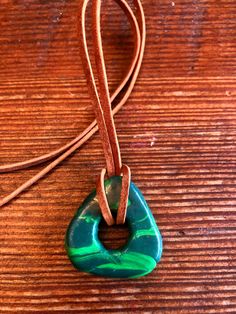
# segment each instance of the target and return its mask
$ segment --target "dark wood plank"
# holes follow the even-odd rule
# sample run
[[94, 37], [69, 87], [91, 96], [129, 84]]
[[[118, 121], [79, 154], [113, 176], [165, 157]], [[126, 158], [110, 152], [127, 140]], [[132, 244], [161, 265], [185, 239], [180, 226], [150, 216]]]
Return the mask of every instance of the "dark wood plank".
[[[236, 3], [232, 0], [189, 1], [145, 0], [143, 3], [147, 20], [147, 45], [142, 70], [136, 86], [128, 102], [115, 118], [124, 161], [132, 168], [133, 181], [140, 187], [152, 209], [164, 238], [164, 252], [162, 260], [157, 269], [147, 277], [129, 281], [99, 278], [75, 271], [67, 259], [64, 249], [64, 235], [68, 224], [79, 204], [94, 187], [97, 175], [105, 163], [98, 134], [54, 171], [0, 211], [0, 313], [205, 313], [236, 313], [236, 307], [236, 175], [235, 169], [236, 163]], [[12, 1], [1, 1], [0, 22], [1, 27], [0, 42], [1, 53], [0, 64], [0, 129], [1, 141], [0, 164], [22, 160], [47, 152], [74, 137], [88, 125], [94, 117], [88, 95], [79, 57], [76, 23], [78, 1]], [[132, 51], [132, 41], [128, 24], [113, 2], [109, 0], [106, 4], [107, 9], [103, 18], [105, 50], [111, 88], [115, 87], [128, 65]], [[42, 168], [37, 168], [12, 174], [2, 174], [0, 184], [1, 197], [6, 195]], [[117, 245], [123, 242], [127, 233], [121, 228], [101, 231], [106, 245]]]

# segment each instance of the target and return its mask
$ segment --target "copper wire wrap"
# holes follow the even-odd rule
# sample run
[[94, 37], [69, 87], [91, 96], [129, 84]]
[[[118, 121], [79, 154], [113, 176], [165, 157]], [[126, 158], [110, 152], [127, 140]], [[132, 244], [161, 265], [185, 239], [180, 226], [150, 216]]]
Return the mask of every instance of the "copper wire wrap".
[[[0, 173], [11, 172], [28, 168], [41, 164], [48, 161], [52, 161], [47, 166], [0, 201], [0, 206], [5, 205], [43, 177], [80, 147], [98, 130], [99, 130], [103, 146], [106, 163], [106, 170], [102, 170], [97, 186], [99, 202], [103, 216], [106, 221], [109, 225], [115, 223], [110, 211], [109, 206], [103, 205], [107, 202], [104, 187], [104, 179], [106, 172], [108, 176], [117, 175], [122, 175], [122, 183], [120, 200], [117, 213], [116, 224], [124, 223], [126, 214], [127, 205], [130, 180], [130, 170], [128, 166], [122, 165], [118, 141], [114, 124], [113, 117], [121, 108], [127, 100], [132, 91], [138, 76], [142, 62], [144, 51], [146, 34], [144, 13], [140, 0], [133, 0], [136, 15], [126, 0], [114, 0], [124, 12], [128, 19], [132, 30], [134, 42], [134, 50], [131, 62], [125, 75], [113, 94], [110, 97], [108, 86], [105, 64], [103, 53], [100, 24], [100, 20], [101, 0], [93, 0], [92, 5], [92, 32], [93, 44], [95, 52], [96, 68], [99, 89], [97, 89], [93, 71], [89, 57], [86, 40], [85, 17], [86, 10], [89, 0], [81, 0], [79, 7], [79, 39], [81, 56], [90, 95], [96, 116], [96, 119], [80, 134], [75, 138], [57, 149], [43, 155], [28, 160], [0, 166]], [[114, 102], [116, 104], [113, 109]]]

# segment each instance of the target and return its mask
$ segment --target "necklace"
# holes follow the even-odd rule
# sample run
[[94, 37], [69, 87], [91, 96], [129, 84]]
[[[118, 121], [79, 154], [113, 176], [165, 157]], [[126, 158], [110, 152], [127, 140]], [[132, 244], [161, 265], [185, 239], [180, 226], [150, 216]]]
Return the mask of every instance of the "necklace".
[[[86, 38], [85, 15], [89, 0], [82, 0], [79, 9], [79, 37], [81, 57], [89, 92], [95, 112], [96, 118], [80, 135], [62, 147], [47, 154], [26, 161], [0, 166], [0, 172], [8, 172], [22, 169], [37, 165], [46, 161], [53, 160], [49, 165], [2, 200], [0, 204], [2, 206], [10, 201], [45, 175], [77, 149], [84, 143], [99, 129], [107, 168], [103, 168], [98, 179], [96, 189], [85, 199], [72, 220], [67, 230], [65, 247], [69, 258], [77, 269], [87, 272], [108, 277], [125, 278], [137, 278], [151, 272], [159, 261], [162, 253], [162, 238], [153, 216], [141, 192], [131, 180], [131, 172], [129, 167], [122, 162], [113, 116], [124, 104], [132, 91], [140, 69], [143, 57], [145, 42], [145, 20], [142, 6], [140, 0], [134, 0], [137, 18], [126, 0], [115, 0], [127, 17], [133, 30], [135, 46], [132, 60], [125, 76], [113, 94], [110, 96], [103, 53], [100, 24], [101, 8], [101, 0], [92, 0], [92, 34], [95, 57], [95, 66], [97, 74], [97, 85], [89, 55]], [[109, 250], [105, 248], [99, 239], [98, 235], [99, 223], [103, 217], [108, 225], [128, 223], [130, 234], [128, 241], [123, 247], [115, 250]], [[111, 108], [115, 102], [115, 108]]]

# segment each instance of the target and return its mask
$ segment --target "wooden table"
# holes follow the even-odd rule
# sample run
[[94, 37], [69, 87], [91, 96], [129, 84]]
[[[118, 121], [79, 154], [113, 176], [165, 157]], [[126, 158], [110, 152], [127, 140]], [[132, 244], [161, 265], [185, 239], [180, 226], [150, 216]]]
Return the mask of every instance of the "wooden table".
[[[147, 45], [141, 73], [131, 97], [115, 119], [119, 136], [123, 159], [132, 169], [132, 178], [143, 192], [156, 218], [164, 239], [164, 251], [162, 260], [156, 270], [147, 277], [129, 281], [100, 278], [75, 271], [64, 252], [64, 235], [68, 224], [80, 203], [94, 187], [97, 176], [104, 163], [100, 139], [97, 135], [46, 177], [0, 211], [0, 313], [189, 313], [236, 313], [236, 213], [236, 30], [236, 2], [232, 0], [191, 1], [143, 0], [147, 23]], [[79, 57], [77, 30], [77, 13], [78, 1], [57, 0], [53, 1], [18, 1], [2, 0], [0, 14], [0, 104], [1, 164], [25, 160], [57, 148], [80, 133], [94, 118]], [[104, 47], [111, 90], [115, 88], [128, 66], [132, 53], [132, 40], [128, 23], [112, 0], [108, 0], [103, 18]], [[1, 175], [1, 198], [39, 171], [40, 167]], [[103, 228], [101, 232], [106, 245], [114, 247], [125, 241], [127, 233], [125, 228]]]

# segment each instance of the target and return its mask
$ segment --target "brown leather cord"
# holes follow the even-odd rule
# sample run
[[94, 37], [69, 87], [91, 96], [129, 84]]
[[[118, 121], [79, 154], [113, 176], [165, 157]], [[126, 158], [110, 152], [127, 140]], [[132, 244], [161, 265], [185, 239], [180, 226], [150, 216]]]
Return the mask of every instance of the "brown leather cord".
[[[95, 58], [99, 89], [99, 93], [97, 89], [93, 71], [90, 60], [86, 41], [85, 18], [86, 8], [89, 0], [85, 0], [83, 3], [80, 18], [80, 36], [84, 39], [80, 41], [81, 45], [80, 52], [81, 50], [81, 59], [82, 59], [91, 98], [93, 102], [95, 112], [98, 126], [103, 145], [104, 152], [107, 165], [107, 172], [109, 177], [115, 175], [120, 175], [122, 165], [119, 145], [114, 122], [112, 112], [109, 91], [104, 58], [102, 45], [100, 24], [101, 6], [101, 0], [93, 0], [92, 5], [93, 13], [92, 17], [93, 25], [93, 42], [95, 50]], [[98, 181], [97, 186], [97, 193], [99, 205], [101, 209], [102, 214], [108, 225], [112, 225], [114, 222], [106, 197], [104, 186], [104, 171], [102, 171], [102, 175]], [[122, 188], [123, 193], [122, 206], [119, 206], [118, 211], [119, 220], [125, 220], [126, 211], [124, 208], [128, 201], [129, 189], [129, 185], [125, 184]], [[127, 182], [128, 178], [123, 180]], [[120, 208], [123, 210], [120, 212]]]
[[[100, 96], [104, 117], [106, 123], [108, 134], [113, 156], [114, 167], [114, 171], [109, 174], [109, 176], [114, 175], [120, 175], [121, 168], [122, 164], [120, 150], [113, 117], [112, 112], [110, 96], [107, 77], [105, 63], [102, 46], [101, 29], [100, 21], [101, 11], [101, 0], [93, 0], [93, 32], [92, 32], [95, 51], [95, 60], [98, 77], [98, 81]], [[109, 173], [108, 168], [107, 171]]]
[[[140, 44], [141, 36], [145, 40], [145, 28], [142, 35], [140, 34], [140, 30], [136, 19], [132, 11], [128, 5], [124, 1], [114, 0], [119, 4], [126, 14], [134, 31], [135, 46], [134, 50], [134, 54], [131, 63], [127, 72], [125, 76], [114, 92], [111, 97], [111, 102], [113, 103], [119, 95], [122, 90], [126, 87], [128, 81], [131, 80], [128, 88], [122, 98], [117, 104], [113, 110], [113, 115], [117, 113], [121, 108], [128, 98], [133, 88], [137, 78], [140, 68], [143, 56], [142, 51], [144, 48], [144, 40], [142, 40], [142, 44]], [[66, 144], [58, 149], [54, 150], [49, 153], [24, 161], [0, 166], [0, 173], [4, 173], [11, 172], [28, 168], [43, 163], [52, 159], [56, 157], [78, 142], [80, 140], [89, 132], [94, 128], [94, 132], [90, 134], [92, 135], [98, 130], [96, 127], [96, 120], [94, 120], [82, 133], [71, 141]], [[145, 23], [144, 16], [143, 14], [143, 23]], [[142, 9], [142, 7], [139, 8]]]
[[107, 171], [107, 169], [103, 168], [98, 179], [96, 189], [96, 194], [99, 205], [104, 219], [109, 226], [113, 225], [115, 222], [115, 221], [112, 215], [107, 199], [104, 185], [105, 175]]
[[[134, 86], [140, 69], [143, 57], [145, 42], [145, 36], [146, 32], [145, 27], [145, 20], [142, 6], [139, 0], [135, 0], [134, 3], [137, 11], [138, 21], [135, 17], [128, 3], [124, 0], [115, 0], [123, 10], [127, 16], [133, 29], [135, 41], [134, 54], [129, 68], [125, 76], [120, 84], [111, 97], [110, 102], [114, 102], [120, 94], [120, 93], [124, 91], [124, 93], [112, 112], [113, 115], [118, 112], [129, 96]], [[32, 178], [23, 184], [0, 202], [0, 206], [2, 206], [10, 201], [44, 176], [56, 166], [76, 150], [94, 134], [98, 129], [95, 121], [93, 121], [81, 134], [71, 141], [60, 148], [49, 153], [38, 157], [21, 162], [0, 166], [0, 172], [9, 172], [26, 168], [57, 158]]]
[[[109, 176], [115, 175], [115, 167], [113, 155], [112, 144], [110, 140], [110, 136], [109, 132], [113, 134], [115, 129], [114, 122], [109, 120], [109, 111], [111, 111], [110, 100], [108, 93], [106, 90], [107, 86], [106, 72], [104, 63], [102, 47], [102, 43], [99, 42], [98, 33], [99, 30], [96, 29], [98, 23], [96, 20], [92, 33], [96, 33], [93, 37], [93, 43], [98, 51], [96, 55], [97, 73], [99, 84], [102, 89], [100, 92], [102, 95], [102, 100], [99, 96], [89, 55], [86, 38], [86, 31], [85, 22], [86, 10], [89, 0], [84, 0], [81, 7], [79, 17], [79, 26], [80, 50], [81, 58], [85, 74], [87, 81], [88, 89], [92, 102], [94, 109], [102, 143]], [[92, 18], [97, 20], [98, 17], [97, 14], [93, 14]], [[118, 145], [117, 139], [113, 139]], [[94, 6], [94, 0], [93, 3]]]
[[131, 173], [130, 169], [127, 165], [123, 164], [121, 170], [122, 175], [123, 173], [122, 181], [121, 192], [120, 197], [118, 210], [117, 211], [116, 224], [124, 224], [125, 222], [126, 215], [128, 202], [129, 190], [131, 179]]
[[[121, 192], [120, 197], [118, 209], [117, 211], [116, 224], [124, 224], [126, 215], [128, 200], [129, 193], [129, 189], [131, 177], [131, 173], [130, 169], [127, 165], [123, 164], [121, 168], [122, 180]], [[104, 183], [105, 177], [107, 170], [103, 168], [98, 178], [96, 189], [97, 197], [101, 210], [104, 219], [109, 226], [115, 224], [115, 221], [112, 215], [110, 207], [107, 200]], [[128, 194], [127, 196], [127, 192], [128, 190]]]

